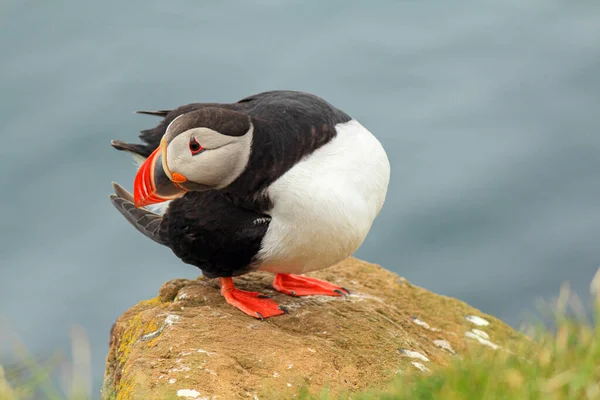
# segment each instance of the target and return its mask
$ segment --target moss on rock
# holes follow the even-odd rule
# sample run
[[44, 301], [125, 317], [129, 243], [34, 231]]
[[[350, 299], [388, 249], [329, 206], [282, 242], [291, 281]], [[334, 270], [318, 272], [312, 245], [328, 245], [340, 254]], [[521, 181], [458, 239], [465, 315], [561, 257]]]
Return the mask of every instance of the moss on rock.
[[0, 399], [5, 400], [16, 400], [17, 398], [16, 394], [15, 393], [12, 388], [7, 381], [4, 375], [4, 370], [1, 364], [0, 367]]

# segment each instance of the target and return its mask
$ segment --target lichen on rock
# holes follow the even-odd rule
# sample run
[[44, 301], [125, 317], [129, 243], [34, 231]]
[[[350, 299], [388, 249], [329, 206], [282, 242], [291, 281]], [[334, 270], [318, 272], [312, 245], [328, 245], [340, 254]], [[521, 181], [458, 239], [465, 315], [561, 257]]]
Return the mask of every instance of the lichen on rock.
[[332, 395], [346, 391], [352, 392], [383, 385], [399, 372], [411, 369], [426, 372], [435, 366], [442, 366], [464, 353], [468, 346], [479, 346], [482, 351], [510, 351], [527, 339], [497, 319], [486, 315], [458, 300], [435, 294], [411, 284], [379, 266], [351, 258], [335, 266], [308, 275], [327, 280], [349, 289], [352, 294], [346, 298], [319, 296], [295, 298], [276, 293], [271, 286], [272, 274], [258, 272], [235, 278], [236, 284], [241, 289], [261, 292], [270, 296], [291, 313], [261, 321], [251, 318], [227, 304], [221, 296], [216, 281], [201, 277], [195, 280], [175, 279], [164, 284], [155, 299], [141, 302], [122, 315], [113, 326], [102, 394], [103, 399], [167, 398], [290, 399], [304, 387], [314, 394], [327, 387]]

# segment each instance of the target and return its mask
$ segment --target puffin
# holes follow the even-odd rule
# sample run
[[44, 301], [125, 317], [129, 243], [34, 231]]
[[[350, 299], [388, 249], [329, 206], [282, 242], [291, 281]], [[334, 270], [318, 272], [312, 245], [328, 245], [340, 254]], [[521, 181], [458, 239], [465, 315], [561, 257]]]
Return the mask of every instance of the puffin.
[[191, 103], [171, 109], [136, 112], [162, 118], [155, 128], [140, 131], [139, 138], [144, 143], [128, 143], [113, 139], [111, 147], [129, 153], [139, 165], [133, 183], [133, 194], [114, 182], [110, 201], [129, 223], [148, 238], [169, 248], [182, 262], [199, 268], [206, 278], [218, 278], [221, 294], [226, 302], [248, 315], [261, 320], [286, 313], [272, 298], [261, 293], [241, 290], [235, 286], [232, 278], [256, 271], [266, 271], [274, 274], [272, 289], [290, 296], [346, 296], [351, 293], [344, 287], [304, 275], [309, 272], [328, 268], [351, 256], [362, 244], [384, 204], [390, 178], [390, 165], [386, 152], [378, 139], [358, 121], [318, 96], [300, 91], [274, 90], [251, 95], [233, 103]]

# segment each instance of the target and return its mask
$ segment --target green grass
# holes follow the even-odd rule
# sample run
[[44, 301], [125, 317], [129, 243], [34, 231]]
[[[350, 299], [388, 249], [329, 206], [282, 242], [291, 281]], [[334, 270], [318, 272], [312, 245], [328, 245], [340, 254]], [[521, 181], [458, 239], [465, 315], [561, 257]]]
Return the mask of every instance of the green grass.
[[14, 353], [18, 356], [18, 363], [11, 365], [0, 366], [0, 400], [46, 399], [51, 400], [83, 400], [99, 398], [97, 394], [91, 392], [91, 361], [89, 343], [85, 334], [81, 328], [75, 326], [72, 331], [72, 337], [71, 362], [65, 362], [65, 357], [59, 353], [53, 355], [43, 360], [34, 357], [17, 337], [13, 337], [11, 341]]
[[[592, 285], [592, 291], [595, 295], [594, 321], [587, 320], [581, 304], [577, 297], [571, 294], [567, 286], [563, 287], [556, 305], [551, 310], [554, 329], [549, 329], [538, 322], [530, 326], [525, 333], [534, 341], [512, 354], [503, 350], [482, 351], [481, 346], [474, 347], [464, 356], [448, 367], [436, 369], [426, 374], [416, 372], [400, 376], [387, 387], [356, 394], [336, 396], [356, 400], [382, 399], [387, 400], [417, 400], [440, 399], [457, 400], [538, 399], [542, 400], [567, 399], [600, 399], [600, 285], [600, 269]], [[20, 382], [12, 391], [15, 395], [13, 399], [27, 399], [33, 393], [41, 393], [43, 398], [56, 399], [78, 399], [97, 398], [98, 394], [89, 392], [89, 379], [75, 386], [77, 379], [76, 367], [72, 369], [74, 375], [70, 377], [70, 391], [65, 395], [49, 382], [47, 373], [29, 358], [25, 358], [21, 367], [29, 371], [28, 380]], [[80, 337], [74, 347], [74, 365], [89, 361], [86, 352], [76, 348], [82, 346]], [[297, 398], [304, 399], [325, 399], [334, 398], [324, 393], [316, 397], [301, 392]], [[3, 397], [0, 385], [0, 399], [12, 399], [8, 396]]]
[[357, 400], [376, 399], [410, 399], [414, 400], [437, 399], [459, 400], [464, 399], [600, 399], [600, 329], [579, 320], [562, 319], [558, 322], [556, 334], [541, 332], [535, 336], [540, 348], [533, 346], [522, 348], [517, 355], [497, 350], [494, 355], [471, 352], [468, 356], [446, 368], [438, 370], [426, 375], [402, 377], [384, 391], [375, 391], [352, 397]]
[[[436, 400], [440, 399], [457, 400], [538, 399], [542, 400], [567, 399], [600, 399], [600, 269], [591, 285], [594, 301], [594, 321], [589, 321], [578, 298], [570, 293], [568, 285], [564, 285], [555, 307], [550, 310], [554, 328], [550, 329], [538, 322], [526, 328], [526, 334], [533, 339], [532, 345], [526, 345], [513, 354], [501, 350], [481, 352], [481, 346], [473, 347], [462, 359], [458, 359], [450, 366], [434, 370], [427, 374], [417, 373], [401, 376], [386, 388], [340, 397], [361, 400], [379, 399], [386, 400]], [[325, 394], [316, 397], [303, 394], [301, 399], [330, 399]]]
[[[530, 326], [525, 333], [534, 340], [530, 346], [524, 346], [513, 354], [501, 350], [482, 352], [480, 346], [472, 348], [465, 357], [456, 360], [452, 365], [424, 374], [417, 372], [401, 376], [388, 387], [357, 394], [339, 396], [356, 400], [380, 399], [385, 400], [442, 400], [491, 400], [508, 399], [512, 400], [529, 399], [551, 400], [558, 399], [600, 399], [600, 269], [592, 285], [592, 293], [595, 298], [594, 321], [588, 321], [578, 298], [570, 293], [567, 284], [563, 287], [556, 306], [551, 310], [554, 329], [549, 329], [538, 323]], [[316, 397], [303, 394], [300, 399], [330, 399], [326, 394]]]

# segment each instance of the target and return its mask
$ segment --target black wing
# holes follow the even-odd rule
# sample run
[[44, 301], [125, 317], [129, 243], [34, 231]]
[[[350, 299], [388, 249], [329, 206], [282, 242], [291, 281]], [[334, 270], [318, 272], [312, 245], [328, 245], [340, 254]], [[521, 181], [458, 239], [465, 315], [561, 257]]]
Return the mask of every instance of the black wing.
[[208, 191], [204, 192], [189, 192], [182, 197], [172, 201], [164, 215], [160, 234], [169, 242], [169, 246], [182, 261], [200, 268], [207, 277], [229, 277], [243, 274], [253, 269], [256, 256], [271, 219], [269, 216], [243, 209], [237, 207], [219, 191]]
[[190, 192], [180, 198], [173, 200], [162, 217], [144, 208], [135, 208], [133, 201], [133, 196], [118, 184], [112, 183], [115, 193], [110, 196], [112, 203], [128, 222], [147, 237], [170, 248], [183, 262], [196, 266], [209, 278], [237, 276], [251, 271], [254, 267], [255, 258], [271, 219], [269, 216], [238, 208], [218, 191], [198, 192]]
[[241, 206], [265, 212], [271, 207], [270, 201], [263, 196], [255, 196], [264, 192], [266, 188], [302, 159], [333, 139], [337, 133], [336, 125], [352, 120], [350, 116], [317, 96], [307, 93], [295, 91], [270, 91], [251, 96], [236, 103], [236, 107], [253, 118], [254, 130], [252, 141], [252, 150], [248, 164], [244, 172], [230, 185], [224, 189], [233, 198], [238, 198]]
[[160, 244], [167, 245], [167, 243], [161, 235], [161, 225], [164, 218], [144, 208], [136, 208], [133, 201], [133, 196], [126, 190], [116, 183], [113, 183], [115, 194], [110, 195], [110, 199], [116, 208], [127, 220], [133, 226], [147, 237]]

